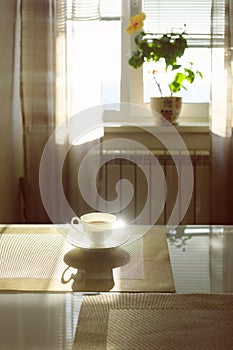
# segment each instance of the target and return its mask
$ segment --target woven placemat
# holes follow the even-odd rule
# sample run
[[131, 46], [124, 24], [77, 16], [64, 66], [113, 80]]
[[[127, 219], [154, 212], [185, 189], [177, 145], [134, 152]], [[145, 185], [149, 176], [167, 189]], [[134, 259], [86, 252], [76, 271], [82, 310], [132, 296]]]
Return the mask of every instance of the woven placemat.
[[[92, 252], [75, 247], [68, 243], [64, 235], [59, 232], [57, 228], [51, 225], [14, 225], [12, 226], [0, 226], [0, 290], [32, 291], [78, 291], [82, 292], [91, 291], [146, 291], [171, 292], [175, 291], [172, 272], [168, 250], [165, 230], [160, 228], [153, 228], [141, 238], [127, 245], [113, 249]], [[140, 225], [132, 229], [132, 235], [136, 232], [140, 238]]]
[[112, 294], [104, 295], [96, 295], [84, 296], [80, 312], [75, 340], [73, 349], [85, 350], [94, 349], [151, 350], [157, 349], [162, 350], [224, 350], [228, 350], [233, 349], [233, 295], [229, 294], [220, 294], [216, 295], [206, 294], [171, 294], [141, 293], [133, 294], [126, 293], [116, 295]]

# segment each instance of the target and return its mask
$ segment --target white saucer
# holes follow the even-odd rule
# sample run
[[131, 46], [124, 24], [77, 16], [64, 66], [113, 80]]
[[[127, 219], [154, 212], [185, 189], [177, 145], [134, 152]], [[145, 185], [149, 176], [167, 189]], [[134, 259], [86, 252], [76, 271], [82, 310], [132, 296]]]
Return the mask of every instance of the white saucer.
[[114, 235], [107, 240], [101, 244], [95, 244], [89, 241], [87, 237], [85, 237], [85, 233], [83, 229], [82, 224], [78, 224], [76, 225], [77, 229], [75, 229], [71, 228], [68, 232], [66, 236], [67, 241], [73, 245], [80, 248], [87, 249], [97, 250], [104, 249], [109, 249], [117, 247], [122, 245], [128, 241], [129, 237], [127, 231], [123, 229], [125, 228], [118, 228], [114, 229]]

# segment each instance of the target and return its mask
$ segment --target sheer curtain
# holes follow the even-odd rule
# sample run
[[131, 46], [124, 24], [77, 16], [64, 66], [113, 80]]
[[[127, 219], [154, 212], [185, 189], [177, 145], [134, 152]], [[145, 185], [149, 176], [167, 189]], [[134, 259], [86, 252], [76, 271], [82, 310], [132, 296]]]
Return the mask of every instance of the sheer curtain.
[[1, 56], [0, 61], [0, 100], [1, 116], [0, 139], [0, 196], [1, 200], [0, 207], [0, 223], [18, 223], [22, 221], [21, 210], [21, 205], [19, 189], [19, 179], [23, 173], [22, 127], [20, 107], [19, 88], [19, 75], [20, 69], [19, 65], [20, 57], [20, 3], [16, 0], [0, 1], [0, 14], [1, 16], [0, 27]]
[[[65, 195], [76, 215], [80, 215], [89, 208], [81, 198], [77, 185], [77, 169], [82, 158], [91, 145], [87, 143], [81, 146], [72, 145], [70, 132], [77, 128], [77, 123], [72, 125], [71, 120], [75, 111], [71, 100], [77, 97], [72, 90], [73, 66], [67, 59], [68, 53], [74, 49], [72, 38], [72, 24], [74, 20], [91, 20], [98, 19], [100, 11], [99, 1], [91, 0], [87, 1], [79, 0], [21, 0], [21, 101], [23, 120], [24, 144], [24, 172], [23, 191], [25, 199], [24, 210], [26, 222], [34, 223], [43, 222], [50, 222], [50, 216], [48, 217], [40, 191], [40, 169], [42, 156], [50, 138], [56, 129], [55, 138], [56, 147], [43, 181], [48, 181], [48, 188], [61, 181]], [[51, 198], [50, 204], [53, 208], [55, 218], [63, 218], [63, 206], [60, 202], [55, 189], [54, 198]], [[64, 160], [62, 175], [56, 171]], [[89, 175], [87, 173], [87, 184]], [[80, 127], [83, 124], [81, 120]]]
[[233, 24], [232, 20], [233, 16], [233, 0], [212, 0], [211, 27], [212, 64], [212, 83], [211, 106], [211, 130], [216, 134], [225, 137], [229, 137], [232, 135], [233, 117], [233, 101], [232, 90], [233, 68], [233, 56], [232, 52], [233, 48]]
[[[76, 91], [77, 88], [75, 84], [77, 74], [77, 68], [82, 62], [77, 62], [72, 58], [77, 56], [73, 53], [79, 49], [75, 41], [75, 23], [78, 21], [89, 21], [98, 20], [100, 17], [100, 0], [90, 0], [86, 1], [82, 0], [53, 0], [55, 3], [55, 11], [54, 15], [55, 25], [55, 38], [56, 44], [55, 48], [56, 60], [56, 124], [59, 125], [67, 120], [80, 110], [75, 102], [79, 97], [80, 93]], [[87, 80], [95, 84], [95, 76], [92, 76], [92, 67], [87, 68], [87, 61], [84, 66], [80, 68], [84, 71], [87, 70]], [[87, 84], [81, 88], [88, 94], [88, 90], [90, 91], [91, 87]], [[89, 105], [84, 105], [83, 108], [92, 106], [91, 101]], [[102, 101], [98, 98], [95, 102], [99, 103]], [[80, 100], [78, 104], [82, 106], [82, 101]], [[87, 56], [91, 55], [87, 52]]]
[[211, 108], [211, 128], [212, 132], [211, 137], [212, 148], [211, 175], [211, 212], [212, 214], [211, 223], [216, 224], [233, 224], [233, 219], [232, 211], [233, 203], [233, 185], [232, 181], [233, 175], [233, 143], [232, 136], [233, 114], [232, 86], [233, 78], [232, 50], [233, 46], [233, 0], [212, 0], [212, 24], [211, 31], [212, 53], [212, 85]]
[[21, 0], [21, 97], [21, 101], [23, 124], [24, 146], [24, 173], [23, 192], [25, 197], [24, 210], [26, 222], [46, 222], [48, 219], [46, 214], [40, 197], [39, 184], [39, 166], [42, 153], [49, 136], [55, 125], [55, 108], [56, 104], [55, 95], [55, 57], [54, 52], [55, 42], [53, 21], [54, 5], [53, 0], [46, 0], [42, 1], [38, 0]]

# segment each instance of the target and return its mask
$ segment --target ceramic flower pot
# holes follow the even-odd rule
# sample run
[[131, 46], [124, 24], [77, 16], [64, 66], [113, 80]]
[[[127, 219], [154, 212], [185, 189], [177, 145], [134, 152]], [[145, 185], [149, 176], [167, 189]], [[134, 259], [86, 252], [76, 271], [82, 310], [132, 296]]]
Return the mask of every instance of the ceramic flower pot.
[[175, 97], [171, 96], [173, 97], [151, 97], [151, 107], [152, 111], [156, 112], [156, 114], [158, 113], [161, 115], [170, 122], [172, 123], [176, 123], [180, 113], [182, 105], [182, 98], [180, 97]]

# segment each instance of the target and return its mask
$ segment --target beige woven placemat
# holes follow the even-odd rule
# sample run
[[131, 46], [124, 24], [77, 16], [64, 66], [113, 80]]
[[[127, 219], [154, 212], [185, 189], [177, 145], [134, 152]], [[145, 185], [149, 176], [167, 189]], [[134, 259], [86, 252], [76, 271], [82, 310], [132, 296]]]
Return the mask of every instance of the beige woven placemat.
[[[0, 226], [0, 291], [12, 290], [21, 291], [82, 291], [146, 291], [171, 292], [175, 291], [166, 238], [165, 230], [158, 228], [152, 229], [141, 238], [125, 246], [105, 251], [95, 252], [87, 251], [73, 246], [67, 242], [65, 236], [60, 233], [57, 228], [51, 225], [15, 225], [11, 226]], [[140, 225], [132, 229], [133, 234], [140, 232]]]
[[178, 294], [126, 293], [122, 294], [94, 295], [84, 296], [80, 312], [75, 340], [73, 349], [85, 350], [96, 349], [149, 350], [223, 350], [228, 350], [233, 349], [233, 294], [221, 294], [217, 295], [205, 294]]

